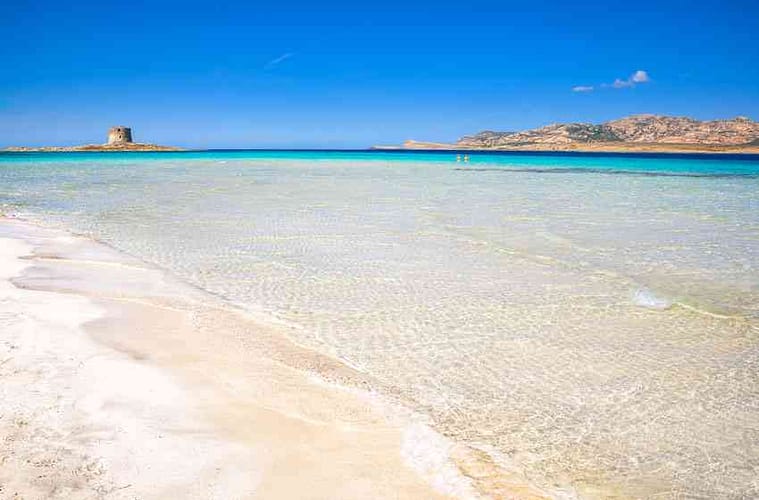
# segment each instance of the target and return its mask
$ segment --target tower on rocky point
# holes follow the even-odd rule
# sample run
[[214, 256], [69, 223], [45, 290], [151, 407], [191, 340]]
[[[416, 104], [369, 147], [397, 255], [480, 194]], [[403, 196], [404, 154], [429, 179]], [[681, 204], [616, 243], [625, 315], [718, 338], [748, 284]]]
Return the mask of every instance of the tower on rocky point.
[[132, 139], [131, 128], [119, 126], [109, 128], [107, 144], [116, 144], [131, 143], [134, 141]]

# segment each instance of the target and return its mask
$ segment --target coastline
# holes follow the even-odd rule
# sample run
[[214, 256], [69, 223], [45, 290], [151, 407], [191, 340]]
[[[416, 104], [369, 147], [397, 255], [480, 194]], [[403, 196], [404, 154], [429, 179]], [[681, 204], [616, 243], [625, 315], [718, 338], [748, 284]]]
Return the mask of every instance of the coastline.
[[373, 153], [446, 153], [455, 154], [459, 153], [526, 154], [564, 154], [632, 155], [712, 155], [716, 157], [732, 155], [741, 155], [752, 156], [759, 155], [759, 146], [716, 146], [686, 144], [682, 145], [664, 144], [629, 144], [573, 145], [563, 146], [532, 144], [521, 147], [506, 147], [488, 148], [465, 145], [411, 141], [414, 145], [376, 145], [364, 148], [330, 149], [297, 148], [293, 149], [287, 148], [282, 149], [262, 148], [197, 149], [145, 144], [133, 144], [126, 146], [93, 145], [70, 147], [7, 147], [0, 150], [0, 154], [5, 153], [19, 154], [30, 153], [139, 153], [151, 152], [160, 153], [249, 152], [292, 152], [307, 153], [312, 152]]
[[24, 147], [14, 146], [3, 148], [0, 152], [30, 152], [34, 153], [45, 152], [139, 152], [162, 151], [185, 151], [182, 148], [143, 143], [126, 143], [124, 144], [93, 144], [77, 146], [54, 146], [32, 147]]
[[339, 384], [343, 377], [361, 377], [343, 364], [294, 344], [276, 328], [208, 300], [208, 296], [97, 242], [19, 220], [0, 218], [0, 291], [2, 295], [0, 375], [3, 379], [0, 428], [7, 437], [0, 449], [0, 493], [11, 495], [77, 498], [107, 497], [112, 498], [218, 497], [227, 498], [477, 498], [475, 486], [508, 487], [535, 499], [544, 495], [512, 478], [506, 483], [470, 460], [468, 478], [453, 464], [467, 453], [437, 434], [418, 417], [388, 405], [380, 396]]
[[424, 151], [459, 152], [463, 151], [480, 152], [511, 152], [520, 153], [543, 152], [566, 153], [603, 153], [626, 154], [649, 153], [676, 154], [713, 154], [717, 155], [728, 154], [759, 154], [759, 146], [731, 146], [692, 144], [669, 144], [611, 143], [590, 145], [582, 144], [557, 145], [553, 144], [538, 144], [534, 143], [522, 146], [502, 147], [476, 147], [465, 145], [419, 141], [407, 141], [405, 145], [373, 146], [372, 150], [383, 151]]

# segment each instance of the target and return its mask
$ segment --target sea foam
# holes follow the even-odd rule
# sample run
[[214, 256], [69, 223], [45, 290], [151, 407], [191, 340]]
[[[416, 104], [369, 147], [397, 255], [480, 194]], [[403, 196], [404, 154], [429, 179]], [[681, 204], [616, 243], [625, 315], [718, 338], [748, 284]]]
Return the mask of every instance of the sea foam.
[[669, 308], [673, 305], [672, 301], [664, 297], [662, 297], [656, 294], [651, 290], [646, 288], [640, 288], [633, 294], [633, 300], [636, 305], [647, 308], [658, 310], [665, 310]]

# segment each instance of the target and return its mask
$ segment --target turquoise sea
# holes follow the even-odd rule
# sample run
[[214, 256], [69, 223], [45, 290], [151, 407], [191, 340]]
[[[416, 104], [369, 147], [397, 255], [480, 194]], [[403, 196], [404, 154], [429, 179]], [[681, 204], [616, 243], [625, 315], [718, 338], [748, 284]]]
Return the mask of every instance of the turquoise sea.
[[297, 342], [336, 357], [371, 376], [379, 391], [430, 417], [439, 431], [455, 440], [477, 446], [539, 486], [564, 488], [580, 497], [689, 498], [752, 498], [759, 493], [759, 155], [468, 154], [470, 162], [456, 162], [456, 153], [357, 151], [201, 151], [169, 153], [0, 153], [0, 210], [95, 237], [157, 266], [240, 307], [264, 313], [296, 327], [289, 330]]

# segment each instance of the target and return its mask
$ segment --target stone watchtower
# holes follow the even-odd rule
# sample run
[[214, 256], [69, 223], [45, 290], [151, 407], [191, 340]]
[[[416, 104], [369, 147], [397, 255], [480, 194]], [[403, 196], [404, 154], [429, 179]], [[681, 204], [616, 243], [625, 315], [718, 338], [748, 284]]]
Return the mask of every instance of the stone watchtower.
[[107, 144], [116, 144], [133, 143], [131, 128], [119, 126], [109, 128]]

